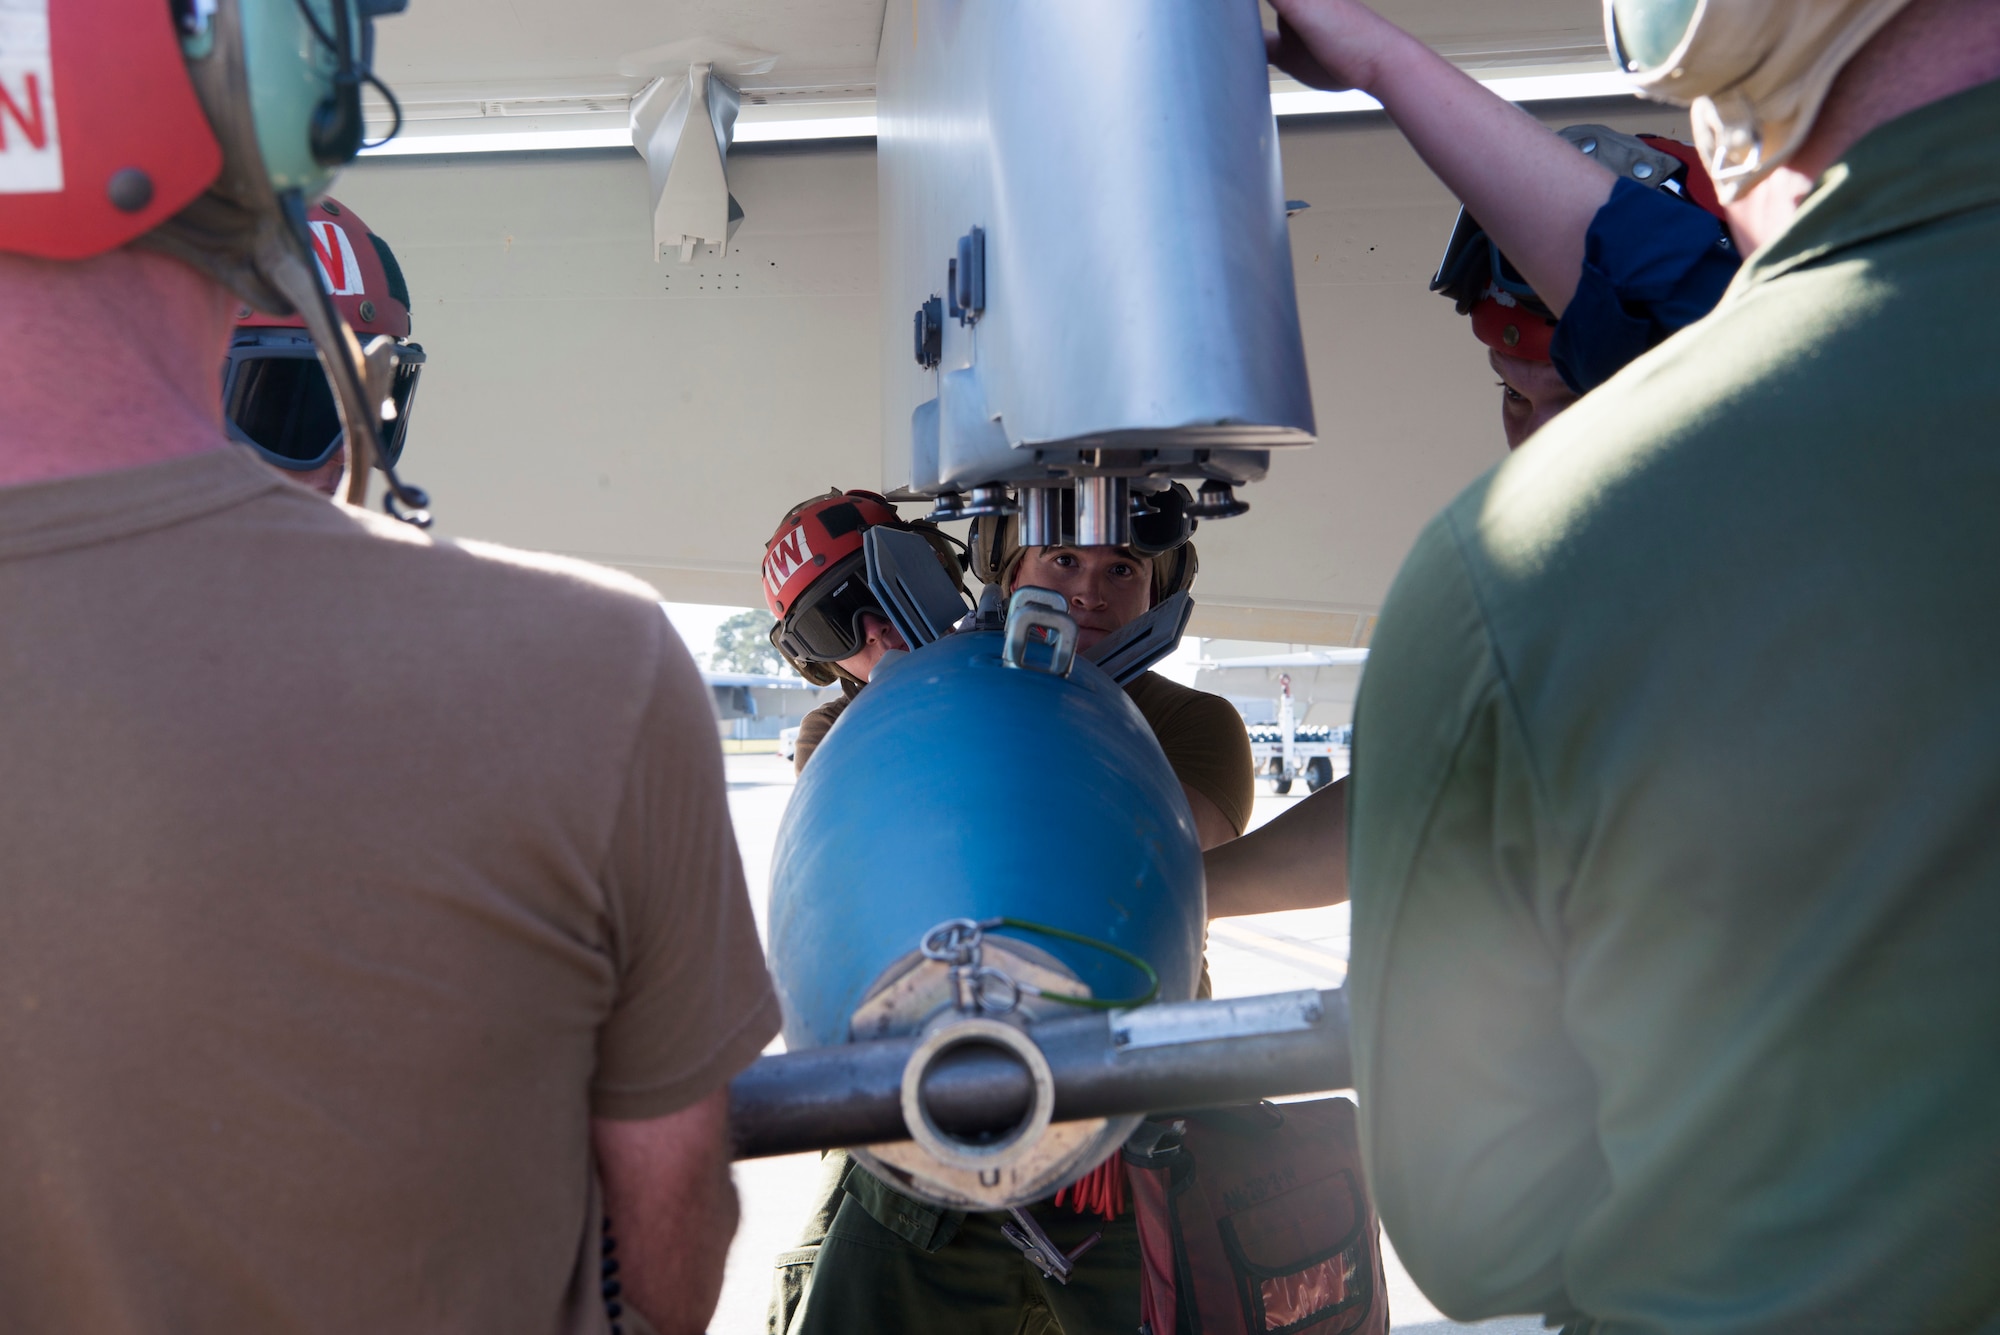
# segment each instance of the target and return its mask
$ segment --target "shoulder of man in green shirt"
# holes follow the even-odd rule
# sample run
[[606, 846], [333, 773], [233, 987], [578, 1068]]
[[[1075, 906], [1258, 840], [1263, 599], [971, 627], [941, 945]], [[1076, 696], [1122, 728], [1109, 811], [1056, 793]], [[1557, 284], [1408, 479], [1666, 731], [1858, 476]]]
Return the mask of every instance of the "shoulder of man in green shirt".
[[1352, 832], [1355, 1042], [1372, 1184], [1399, 1255], [1440, 1308], [1460, 1318], [1530, 1310], [1616, 1329], [1960, 1329], [2000, 1313], [2000, 1163], [1991, 1152], [1991, 1109], [2000, 1105], [2000, 975], [1987, 958], [2000, 933], [2000, 848], [1991, 814], [2000, 794], [2000, 617], [2000, 392], [1989, 335], [2000, 267], [2000, 86], [1990, 83], [1881, 126], [1828, 173], [1787, 232], [1752, 258], [1718, 309], [1585, 399], [1447, 509], [1419, 540], [1385, 606], [1359, 704]]

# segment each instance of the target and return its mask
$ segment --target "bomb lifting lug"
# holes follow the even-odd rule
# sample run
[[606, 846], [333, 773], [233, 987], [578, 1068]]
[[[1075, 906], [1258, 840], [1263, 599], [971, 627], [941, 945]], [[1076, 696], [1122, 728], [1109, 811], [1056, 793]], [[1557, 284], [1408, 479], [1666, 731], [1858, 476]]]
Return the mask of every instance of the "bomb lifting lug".
[[[1068, 602], [1064, 596], [1051, 590], [1030, 586], [1015, 590], [1009, 601], [1001, 657], [1003, 664], [1011, 668], [1030, 668], [1060, 677], [1068, 676], [1076, 656], [1079, 628], [1067, 611]], [[1031, 662], [1029, 651], [1030, 643], [1048, 646], [1049, 654], [1046, 666]]]
[[983, 965], [983, 924], [970, 919], [947, 920], [927, 933], [919, 949], [925, 958], [948, 965], [953, 1006], [962, 1014], [1006, 1014], [1018, 1009], [1023, 987], [1002, 969]]

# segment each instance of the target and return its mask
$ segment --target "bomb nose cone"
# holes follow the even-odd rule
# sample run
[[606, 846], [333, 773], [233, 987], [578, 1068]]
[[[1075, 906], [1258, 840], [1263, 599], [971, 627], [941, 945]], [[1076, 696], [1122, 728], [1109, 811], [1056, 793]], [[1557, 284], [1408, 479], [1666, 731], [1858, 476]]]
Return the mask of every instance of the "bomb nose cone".
[[[794, 1050], [848, 1041], [852, 1016], [881, 980], [935, 925], [950, 918], [1027, 920], [1100, 941], [1144, 958], [1159, 975], [1161, 1000], [1189, 999], [1198, 979], [1204, 903], [1199, 845], [1180, 785], [1141, 714], [1111, 679], [1080, 658], [1065, 677], [1002, 665], [1000, 633], [949, 635], [884, 669], [844, 713], [802, 775], [781, 828], [774, 860], [770, 922], [772, 966], [784, 1004], [786, 1041]], [[1029, 951], [1043, 950], [1102, 999], [1144, 992], [1143, 975], [1111, 954], [1059, 938], [1021, 938]]]
[[1199, 841], [1179, 783], [1140, 712], [1107, 674], [1074, 656], [1074, 622], [1029, 600], [1010, 613], [1010, 631], [951, 634], [880, 669], [811, 757], [781, 825], [772, 874], [771, 963], [793, 1052], [903, 1034], [919, 1035], [902, 1075], [902, 1115], [912, 1141], [855, 1149], [857, 1159], [902, 1189], [953, 1209], [997, 1209], [1039, 1200], [1113, 1153], [1138, 1120], [1134, 1115], [1054, 1123], [1052, 1073], [1031, 1035], [1039, 1025], [1082, 1014], [1075, 1002], [1191, 998], [1198, 978], [1205, 906]]

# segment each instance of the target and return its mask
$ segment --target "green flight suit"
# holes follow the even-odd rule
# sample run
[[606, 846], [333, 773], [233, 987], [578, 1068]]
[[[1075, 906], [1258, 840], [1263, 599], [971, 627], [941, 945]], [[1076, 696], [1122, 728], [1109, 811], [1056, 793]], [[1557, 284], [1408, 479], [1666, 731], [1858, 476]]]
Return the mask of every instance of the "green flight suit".
[[1456, 1319], [1534, 1311], [1592, 1332], [1955, 1331], [2000, 1330], [2000, 313], [2000, 83], [1921, 108], [1868, 134], [1821, 179], [1788, 229], [1750, 258], [1717, 309], [1589, 395], [1456, 501], [1421, 536], [1386, 601], [1359, 700], [1351, 830], [1354, 1036], [1370, 1182], [1396, 1251], [1427, 1294]]
[[[791, 1322], [795, 1335], [844, 1335], [856, 1331], [938, 1332], [942, 1335], [1133, 1335], [1138, 1330], [1140, 1255], [1136, 1226], [1130, 1214], [1110, 1222], [1041, 1203], [1030, 1211], [1055, 1244], [1069, 1252], [1095, 1232], [1102, 1238], [1079, 1258], [1068, 1285], [1044, 1277], [1000, 1231], [1004, 1214], [934, 1211], [895, 1192], [857, 1166], [818, 1252], [806, 1298]], [[927, 1246], [911, 1240], [922, 1223], [931, 1223]]]

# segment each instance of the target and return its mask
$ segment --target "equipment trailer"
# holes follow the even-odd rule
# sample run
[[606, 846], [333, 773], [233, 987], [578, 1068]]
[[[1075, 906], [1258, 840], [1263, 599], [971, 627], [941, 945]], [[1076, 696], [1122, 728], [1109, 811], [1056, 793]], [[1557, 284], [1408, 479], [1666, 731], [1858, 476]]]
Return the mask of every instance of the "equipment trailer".
[[1289, 793], [1294, 779], [1304, 776], [1309, 792], [1317, 792], [1336, 777], [1335, 760], [1341, 758], [1345, 769], [1345, 754], [1351, 745], [1351, 727], [1301, 726], [1295, 725], [1290, 675], [1280, 676], [1281, 693], [1277, 726], [1248, 726], [1255, 775], [1272, 782], [1274, 792], [1281, 795]]

